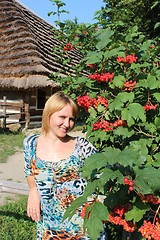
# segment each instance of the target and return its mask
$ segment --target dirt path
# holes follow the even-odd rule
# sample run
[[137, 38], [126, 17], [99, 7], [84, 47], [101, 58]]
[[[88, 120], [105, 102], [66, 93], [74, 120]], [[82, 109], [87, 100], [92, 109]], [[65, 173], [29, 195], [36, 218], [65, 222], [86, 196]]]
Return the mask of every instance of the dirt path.
[[[2, 180], [9, 181], [25, 183], [27, 184], [27, 182], [24, 175], [24, 161], [23, 152], [18, 152], [8, 158], [7, 163], [0, 163], [0, 181]], [[7, 198], [8, 201], [16, 198], [18, 194], [11, 193], [5, 192], [0, 192], [0, 205], [4, 204]]]
[[24, 161], [23, 152], [18, 152], [8, 158], [7, 163], [0, 163], [0, 180], [14, 181], [19, 182], [26, 182], [24, 175]]

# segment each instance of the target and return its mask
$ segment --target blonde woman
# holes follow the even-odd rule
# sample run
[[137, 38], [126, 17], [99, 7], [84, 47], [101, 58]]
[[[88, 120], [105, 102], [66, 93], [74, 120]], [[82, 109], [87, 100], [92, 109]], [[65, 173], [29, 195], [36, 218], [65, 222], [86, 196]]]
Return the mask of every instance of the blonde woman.
[[67, 134], [73, 129], [78, 111], [77, 106], [73, 100], [62, 92], [57, 92], [49, 98], [44, 107], [42, 118], [42, 131], [40, 135], [36, 134], [25, 138], [24, 143], [25, 173], [30, 190], [28, 198], [27, 215], [37, 222], [37, 239], [91, 239], [83, 231], [83, 220], [81, 216], [81, 207], [70, 221], [66, 220], [62, 222], [64, 213], [73, 200], [82, 195], [82, 194], [87, 183], [85, 179], [81, 178], [80, 169], [83, 165], [86, 158], [92, 154], [96, 153], [96, 150], [92, 144], [82, 137], [72, 137]]

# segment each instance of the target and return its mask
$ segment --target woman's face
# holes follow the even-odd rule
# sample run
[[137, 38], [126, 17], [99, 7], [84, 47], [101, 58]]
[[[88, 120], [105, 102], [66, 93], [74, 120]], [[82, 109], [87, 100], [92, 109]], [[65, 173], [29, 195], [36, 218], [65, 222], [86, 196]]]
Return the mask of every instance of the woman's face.
[[75, 121], [75, 118], [72, 113], [72, 109], [70, 105], [68, 103], [64, 108], [59, 111], [56, 112], [52, 114], [49, 121], [50, 127], [50, 132], [56, 136], [61, 138], [65, 137], [68, 132], [73, 129]]

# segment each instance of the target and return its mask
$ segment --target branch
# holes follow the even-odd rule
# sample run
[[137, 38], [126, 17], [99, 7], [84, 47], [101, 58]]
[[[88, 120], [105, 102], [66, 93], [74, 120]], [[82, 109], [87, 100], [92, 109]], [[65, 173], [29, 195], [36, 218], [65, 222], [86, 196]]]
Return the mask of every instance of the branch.
[[138, 130], [135, 126], [134, 128], [137, 132], [138, 134], [142, 134], [148, 137], [152, 138], [156, 138], [157, 137], [148, 133], [143, 132], [139, 126], [139, 128]]

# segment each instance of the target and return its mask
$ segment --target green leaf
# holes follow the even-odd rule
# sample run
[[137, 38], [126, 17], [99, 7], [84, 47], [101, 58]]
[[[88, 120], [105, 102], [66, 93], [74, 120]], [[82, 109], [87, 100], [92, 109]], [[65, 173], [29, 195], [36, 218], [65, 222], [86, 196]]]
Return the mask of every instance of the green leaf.
[[82, 205], [87, 201], [87, 198], [83, 196], [80, 197], [73, 201], [69, 207], [68, 207], [63, 216], [63, 221], [68, 218], [70, 220], [75, 213], [76, 209], [80, 207]]
[[103, 185], [104, 184], [105, 185], [110, 179], [113, 180], [118, 177], [115, 177], [113, 170], [109, 169], [110, 168], [106, 168], [101, 170], [102, 174], [100, 177], [100, 179]]
[[[159, 187], [160, 179], [159, 169], [156, 169], [151, 166], [147, 165], [144, 169], [139, 169], [139, 173], [138, 171], [135, 180], [136, 185], [138, 185], [142, 192], [143, 193], [147, 194], [155, 191], [159, 191]], [[144, 186], [143, 184], [144, 181]]]
[[86, 56], [87, 64], [92, 64], [101, 62], [103, 54], [103, 52], [93, 52], [89, 54], [88, 54], [87, 58]]
[[149, 204], [144, 204], [141, 202], [136, 202], [132, 209], [133, 210], [131, 210], [126, 213], [125, 212], [125, 217], [126, 221], [130, 221], [133, 220], [134, 225], [135, 223], [140, 221], [146, 213], [146, 212], [150, 210], [150, 208]]
[[[125, 51], [127, 49], [123, 46], [120, 47], [116, 48], [113, 48], [115, 49], [105, 51], [104, 56], [106, 59], [111, 58], [111, 57], [119, 55], [119, 56], [124, 53], [121, 51]], [[124, 56], [125, 58], [125, 53]]]
[[100, 180], [102, 184], [103, 185], [104, 185], [110, 180], [114, 181], [116, 178], [118, 182], [122, 184], [124, 183], [124, 177], [122, 173], [118, 170], [114, 171], [108, 168], [103, 169], [101, 170], [102, 174], [101, 176], [100, 174]]
[[146, 160], [146, 159], [147, 158], [142, 155], [137, 151], [133, 151], [133, 149], [125, 148], [119, 155], [117, 161], [118, 163], [126, 167], [127, 166], [131, 166], [135, 165], [139, 166], [143, 165]]
[[128, 93], [126, 92], [122, 92], [124, 93], [119, 93], [118, 95], [118, 99], [121, 101], [125, 103], [127, 102], [132, 103], [134, 99], [134, 93], [132, 92]]
[[134, 189], [138, 192], [142, 194], [147, 194], [152, 193], [152, 191], [148, 183], [149, 182], [139, 176], [134, 180]]
[[[108, 220], [108, 211], [106, 207], [101, 203], [99, 202], [95, 202], [90, 208], [91, 213], [89, 219], [85, 218], [84, 225], [84, 230], [87, 229], [87, 232], [91, 238], [91, 239], [96, 240], [100, 235], [100, 231], [104, 231], [103, 225], [102, 221], [104, 221]], [[88, 212], [87, 213], [88, 215]]]
[[160, 87], [160, 83], [157, 79], [156, 81], [156, 77], [150, 74], [149, 74], [147, 78], [147, 85], [146, 83], [147, 88], [151, 89], [152, 90], [158, 88], [156, 87]]
[[160, 153], [157, 153], [152, 156], [155, 158], [155, 161], [151, 163], [156, 167], [160, 167]]
[[127, 121], [127, 123], [129, 127], [133, 125], [135, 122], [133, 118], [128, 110], [129, 109], [124, 109], [123, 111], [122, 109], [121, 116], [122, 114], [122, 119]]
[[146, 119], [145, 112], [142, 106], [143, 105], [141, 105], [138, 103], [131, 103], [130, 105], [129, 103], [128, 109], [129, 113], [132, 117], [133, 118], [136, 120], [137, 120], [141, 119], [143, 123], [144, 121], [145, 123]]
[[114, 99], [112, 103], [109, 104], [109, 108], [111, 111], [116, 110], [121, 110], [123, 108], [124, 104], [124, 103], [129, 102], [131, 103], [134, 99], [134, 93], [130, 92], [132, 93], [122, 92], [124, 93], [119, 93], [115, 99]]
[[87, 158], [85, 161], [84, 165], [82, 169], [82, 177], [87, 178], [90, 176], [93, 171], [94, 170], [103, 166], [106, 164], [107, 164], [107, 158], [102, 154], [104, 153], [96, 153], [98, 154], [94, 154]]
[[118, 127], [118, 128], [114, 130], [114, 134], [118, 136], [123, 136], [124, 138], [128, 138], [132, 136], [133, 134], [134, 136], [134, 130], [130, 130], [127, 128], [122, 127]]
[[88, 197], [92, 195], [96, 188], [99, 188], [101, 182], [100, 179], [97, 179], [91, 182], [88, 182], [86, 187], [85, 188], [83, 195], [84, 197]]
[[157, 128], [158, 127], [160, 126], [160, 117], [156, 117], [154, 122]]
[[144, 123], [144, 127], [147, 132], [152, 133], [150, 134], [156, 133], [157, 130], [155, 125], [152, 123], [146, 123], [148, 122]]
[[157, 22], [154, 27], [154, 29], [159, 28], [160, 26], [160, 22]]
[[99, 113], [103, 113], [105, 110], [107, 108], [102, 105], [100, 103], [97, 108], [97, 110]]
[[109, 111], [106, 111], [105, 115], [104, 115], [106, 120], [110, 120], [110, 115]]
[[152, 144], [152, 140], [150, 139], [143, 139], [143, 138], [137, 141], [134, 141], [130, 142], [130, 147], [128, 148], [132, 149], [132, 150], [140, 153], [140, 155], [147, 156], [148, 152], [148, 146], [149, 148]]
[[90, 107], [88, 111], [93, 118], [96, 118], [97, 116], [97, 111], [92, 107]]
[[160, 101], [160, 93], [154, 93], [153, 95], [156, 99], [159, 103]]
[[119, 76], [115, 76], [113, 82], [114, 86], [121, 88], [124, 86], [125, 79], [124, 76], [118, 75]]
[[86, 77], [83, 76], [81, 77], [76, 78], [77, 83], [80, 83], [78, 84], [82, 83], [86, 83]]
[[117, 160], [120, 153], [121, 152], [120, 149], [108, 147], [106, 147], [103, 151], [102, 155], [103, 153], [102, 158], [106, 159], [105, 160], [105, 164], [110, 163], [108, 164], [113, 165], [118, 162], [117, 161]]
[[99, 33], [101, 34], [97, 37], [99, 37], [99, 41], [100, 40], [96, 46], [97, 49], [100, 50], [101, 50], [109, 44], [112, 40], [110, 39], [111, 37], [114, 33], [110, 28], [105, 29], [102, 33]]
[[157, 5], [159, 4], [159, 1], [157, 1], [151, 6], [151, 10], [157, 6], [158, 7]]

